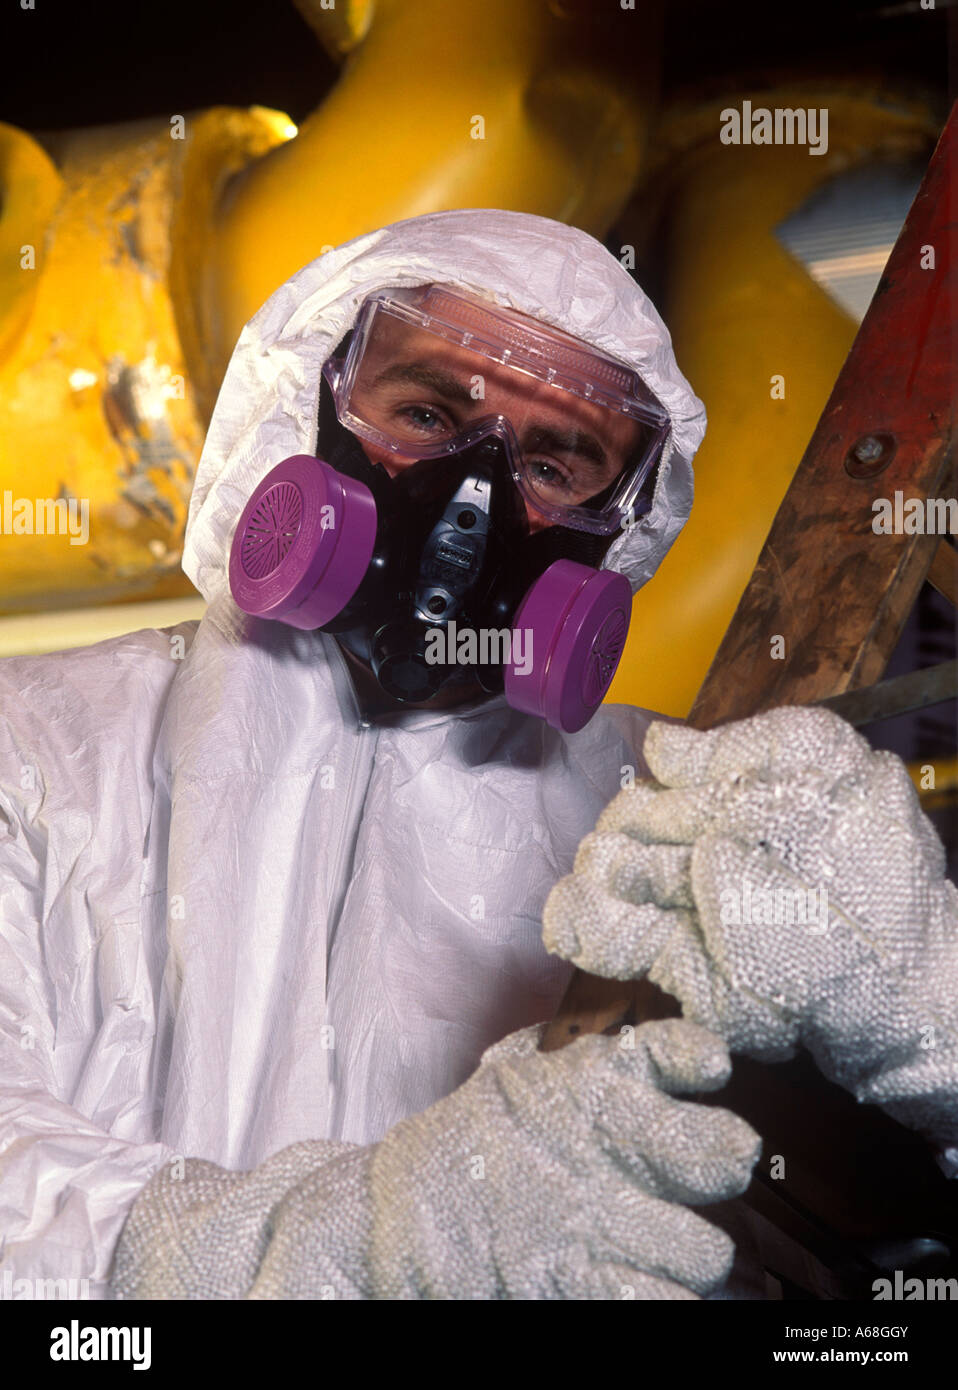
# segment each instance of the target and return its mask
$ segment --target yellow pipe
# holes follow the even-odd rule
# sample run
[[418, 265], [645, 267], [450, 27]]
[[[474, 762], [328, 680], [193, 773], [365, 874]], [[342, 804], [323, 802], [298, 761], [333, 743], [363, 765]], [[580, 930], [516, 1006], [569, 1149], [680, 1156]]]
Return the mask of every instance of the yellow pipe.
[[[45, 137], [43, 145], [9, 125], [0, 129], [0, 614], [141, 597], [160, 597], [193, 591], [180, 566], [182, 538], [195, 465], [203, 442], [203, 408], [215, 393], [202, 371], [203, 345], [193, 332], [192, 289], [199, 283], [204, 231], [220, 181], [241, 161], [280, 141], [288, 119], [255, 110], [249, 113], [213, 112], [185, 120], [183, 141], [173, 138], [170, 121], [154, 120]], [[33, 266], [23, 247], [37, 251]]]
[[926, 812], [955, 806], [958, 802], [958, 758], [940, 758], [918, 759], [907, 764], [908, 773], [920, 797], [922, 808]]
[[[324, 248], [401, 217], [466, 204], [549, 213], [602, 233], [622, 206], [637, 175], [653, 97], [659, 6], [652, 2], [611, 25], [578, 0], [470, 0], [452, 11], [438, 0], [349, 1], [332, 20], [313, 19], [335, 52], [354, 50], [340, 82], [299, 133], [284, 113], [225, 109], [45, 138], [44, 146], [10, 127], [0, 127], [0, 248], [5, 252], [0, 286], [0, 465], [0, 500], [58, 499], [89, 503], [89, 542], [73, 546], [64, 535], [19, 534], [0, 538], [0, 613], [186, 593], [190, 586], [178, 568], [187, 503], [205, 428], [236, 335], [275, 287]], [[30, 239], [45, 252], [40, 270], [11, 272], [26, 217]]]
[[[924, 108], [878, 100], [871, 91], [851, 92], [794, 85], [749, 95], [754, 106], [829, 108], [828, 153], [814, 157], [801, 145], [724, 145], [719, 140], [721, 110], [740, 106], [743, 94], [666, 113], [656, 139], [658, 157], [623, 226], [637, 243], [658, 234], [667, 257], [667, 288], [662, 312], [672, 332], [679, 364], [706, 406], [709, 430], [695, 462], [696, 496], [690, 519], [653, 581], [635, 597], [631, 637], [608, 697], [681, 717], [688, 712], [754, 567], [770, 525], [822, 411], [858, 327], [779, 243], [774, 228], [830, 177], [879, 154], [929, 152], [938, 127]], [[784, 399], [774, 398], [773, 378], [784, 378]], [[783, 637], [788, 640], [787, 615], [782, 615]]]
[[275, 286], [322, 250], [399, 219], [452, 207], [501, 207], [552, 216], [603, 236], [626, 200], [639, 172], [654, 95], [658, 47], [658, 6], [651, 4], [611, 26], [598, 22], [588, 7], [561, 7], [542, 0], [470, 0], [450, 11], [447, 0], [380, 0], [369, 32], [349, 61], [342, 80], [302, 126], [296, 139], [245, 170], [234, 182], [220, 212], [206, 286], [207, 303], [216, 306], [215, 341], [218, 362], [222, 368], [243, 325]]

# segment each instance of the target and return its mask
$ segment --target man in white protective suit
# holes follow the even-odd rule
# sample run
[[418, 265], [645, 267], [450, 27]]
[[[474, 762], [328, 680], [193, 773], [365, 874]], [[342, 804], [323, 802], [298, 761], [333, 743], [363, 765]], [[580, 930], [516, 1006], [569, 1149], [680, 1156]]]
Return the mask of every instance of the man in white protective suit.
[[[724, 1084], [731, 1049], [774, 1060], [804, 1043], [831, 1077], [920, 1130], [947, 1160], [958, 1131], [958, 897], [902, 765], [823, 711], [785, 710], [701, 735], [627, 707], [600, 704], [623, 642], [622, 602], [651, 577], [687, 517], [705, 412], [677, 368], [664, 324], [621, 265], [588, 235], [539, 217], [483, 210], [431, 214], [359, 238], [302, 269], [270, 297], [239, 338], [215, 409], [191, 501], [183, 567], [210, 604], [202, 621], [0, 666], [0, 1231], [16, 1279], [87, 1278], [104, 1298], [694, 1298], [721, 1290], [733, 1259], [730, 1239], [694, 1210], [745, 1190], [759, 1140], [739, 1117], [680, 1098]], [[576, 961], [618, 978], [647, 973], [682, 1000], [685, 1018], [644, 1024], [630, 1047], [596, 1036], [546, 1056], [535, 1049]], [[827, 882], [834, 917], [825, 935], [724, 925], [723, 896], [750, 878], [765, 888]], [[482, 651], [480, 637], [500, 630], [531, 634], [525, 650]], [[657, 779], [620, 791], [623, 767]]]

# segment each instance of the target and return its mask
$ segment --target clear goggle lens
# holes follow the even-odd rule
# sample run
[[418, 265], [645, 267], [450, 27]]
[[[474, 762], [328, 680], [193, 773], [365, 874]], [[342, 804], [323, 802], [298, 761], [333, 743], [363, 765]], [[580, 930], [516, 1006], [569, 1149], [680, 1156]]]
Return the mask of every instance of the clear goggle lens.
[[429, 285], [413, 291], [381, 291], [364, 303], [345, 358], [330, 361], [324, 370], [342, 423], [377, 449], [405, 462], [442, 455], [495, 436], [502, 441], [517, 485], [534, 508], [553, 523], [606, 534], [643, 511], [643, 489], [661, 455], [669, 432], [668, 414], [633, 371], [569, 336], [458, 290]]

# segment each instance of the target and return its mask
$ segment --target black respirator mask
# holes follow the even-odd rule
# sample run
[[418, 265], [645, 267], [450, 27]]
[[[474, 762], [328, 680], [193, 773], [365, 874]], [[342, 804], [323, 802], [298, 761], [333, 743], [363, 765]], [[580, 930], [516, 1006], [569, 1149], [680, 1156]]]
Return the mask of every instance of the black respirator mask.
[[[484, 416], [414, 462], [413, 439], [399, 439], [407, 461], [392, 473], [366, 456], [379, 422], [358, 390], [349, 395], [348, 369], [355, 338], [325, 368], [320, 393], [317, 456], [296, 455], [275, 467], [259, 484], [240, 518], [231, 549], [229, 584], [241, 609], [306, 629], [323, 629], [369, 668], [382, 690], [397, 704], [426, 702], [448, 685], [473, 684], [490, 694], [504, 692], [509, 704], [569, 733], [583, 727], [601, 703], [623, 651], [631, 613], [631, 588], [624, 576], [598, 568], [616, 533], [556, 525], [531, 532], [523, 489], [517, 485], [516, 436], [503, 416]], [[622, 480], [618, 477], [577, 510], [601, 516]], [[631, 516], [648, 509], [648, 495], [632, 500]]]

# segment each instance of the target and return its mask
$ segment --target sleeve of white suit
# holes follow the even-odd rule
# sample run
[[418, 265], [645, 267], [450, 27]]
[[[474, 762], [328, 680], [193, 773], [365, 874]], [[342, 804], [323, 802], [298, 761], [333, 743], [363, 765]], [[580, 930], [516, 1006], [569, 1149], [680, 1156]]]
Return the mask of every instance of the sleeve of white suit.
[[111, 1297], [106, 1277], [127, 1211], [151, 1175], [176, 1155], [165, 1144], [125, 1142], [93, 1123], [69, 1103], [56, 1061], [57, 1038], [69, 992], [68, 978], [53, 979], [51, 957], [56, 958], [57, 943], [45, 939], [41, 908], [46, 872], [46, 837], [41, 818], [21, 816], [14, 795], [0, 788], [0, 1297], [33, 1298], [49, 1296], [47, 1280], [77, 1281], [56, 1287], [60, 1297]]

